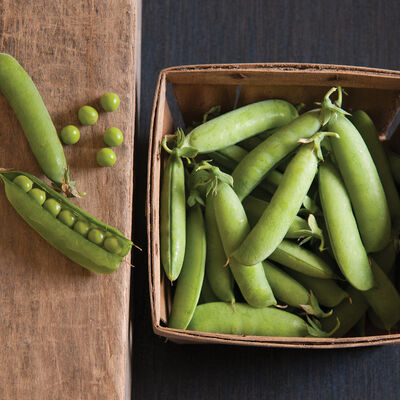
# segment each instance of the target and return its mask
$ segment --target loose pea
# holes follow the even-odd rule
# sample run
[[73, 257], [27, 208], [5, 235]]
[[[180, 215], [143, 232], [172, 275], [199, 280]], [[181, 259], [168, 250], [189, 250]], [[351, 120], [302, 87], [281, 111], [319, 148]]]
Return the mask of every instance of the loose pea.
[[32, 188], [28, 193], [35, 201], [41, 205], [45, 202], [46, 198], [46, 195], [44, 191], [40, 189], [36, 188]]
[[63, 142], [64, 143], [68, 145], [74, 144], [78, 142], [80, 138], [80, 132], [78, 128], [72, 125], [68, 125], [63, 128], [62, 129], [60, 134]]
[[74, 230], [81, 235], [86, 237], [89, 231], [90, 227], [88, 223], [80, 220], [81, 221], [77, 221], [74, 226]]
[[104, 248], [110, 252], [114, 254], [119, 254], [121, 247], [117, 238], [113, 237], [109, 237], [104, 240]]
[[98, 119], [98, 114], [97, 110], [90, 106], [85, 106], [81, 107], [78, 112], [78, 118], [82, 125], [92, 125], [96, 123]]
[[74, 225], [76, 218], [74, 214], [71, 211], [67, 210], [62, 210], [59, 214], [58, 218], [61, 222], [70, 227], [71, 227]]
[[51, 197], [44, 202], [43, 207], [44, 208], [48, 211], [55, 217], [57, 217], [61, 210], [61, 206], [59, 202]]
[[102, 244], [104, 240], [104, 233], [101, 231], [97, 229], [91, 229], [88, 234], [88, 239], [92, 242], [98, 245], [102, 245]]
[[118, 109], [120, 103], [120, 99], [118, 95], [114, 93], [106, 93], [102, 95], [100, 100], [102, 107], [106, 112], [110, 112], [114, 111]]
[[113, 150], [109, 148], [102, 148], [97, 154], [97, 161], [99, 165], [104, 167], [113, 166], [115, 163], [117, 159], [115, 154]]
[[105, 131], [104, 136], [104, 141], [108, 146], [112, 146], [116, 147], [121, 145], [123, 141], [123, 135], [120, 129], [119, 129], [115, 127], [110, 127]]
[[29, 178], [23, 175], [19, 175], [12, 181], [16, 184], [26, 192], [28, 192], [32, 189], [33, 183]]

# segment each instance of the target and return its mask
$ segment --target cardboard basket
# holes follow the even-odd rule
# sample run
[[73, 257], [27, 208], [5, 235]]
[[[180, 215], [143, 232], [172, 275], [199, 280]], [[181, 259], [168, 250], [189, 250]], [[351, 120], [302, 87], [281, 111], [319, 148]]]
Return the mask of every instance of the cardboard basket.
[[[171, 304], [170, 284], [166, 281], [160, 261], [159, 218], [160, 185], [163, 157], [160, 146], [163, 136], [174, 132], [173, 111], [178, 111], [186, 124], [200, 119], [202, 115], [214, 105], [221, 105], [223, 112], [231, 110], [236, 102], [240, 106], [269, 98], [282, 98], [294, 104], [302, 103], [311, 104], [321, 99], [329, 87], [342, 86], [351, 94], [344, 99], [344, 107], [350, 110], [359, 108], [365, 110], [373, 119], [380, 135], [384, 135], [395, 117], [400, 107], [400, 72], [387, 70], [347, 66], [311, 64], [297, 64], [269, 63], [267, 64], [240, 64], [184, 66], [168, 68], [161, 71], [155, 95], [150, 134], [148, 169], [147, 215], [149, 275], [150, 295], [153, 329], [156, 334], [179, 343], [219, 343], [241, 345], [295, 348], [332, 348], [353, 347], [400, 343], [400, 333], [389, 334], [373, 332], [370, 336], [337, 338], [300, 338], [249, 336], [207, 333], [173, 329], [166, 327]], [[390, 141], [393, 147], [399, 134]], [[175, 97], [169, 95], [171, 86]], [[240, 87], [240, 95], [237, 100], [238, 87]]]

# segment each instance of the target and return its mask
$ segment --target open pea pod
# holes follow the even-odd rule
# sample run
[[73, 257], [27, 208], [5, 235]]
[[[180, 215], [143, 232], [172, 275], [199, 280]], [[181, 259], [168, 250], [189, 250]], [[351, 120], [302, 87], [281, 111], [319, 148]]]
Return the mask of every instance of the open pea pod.
[[[122, 261], [124, 256], [128, 254], [132, 246], [132, 242], [116, 229], [103, 223], [73, 204], [39, 179], [27, 173], [18, 171], [0, 171], [0, 177], [4, 183], [6, 196], [13, 207], [24, 220], [48, 242], [68, 258], [89, 270], [100, 273], [110, 273], [116, 270]], [[44, 191], [46, 198], [56, 200], [63, 210], [68, 210], [74, 217], [75, 222], [84, 222], [89, 230], [85, 233], [76, 231], [73, 226], [68, 226], [45, 208], [29, 194], [30, 187], [25, 189], [12, 181], [19, 176], [24, 176], [32, 182], [34, 188]], [[100, 235], [101, 239], [97, 244], [89, 240], [91, 229]]]

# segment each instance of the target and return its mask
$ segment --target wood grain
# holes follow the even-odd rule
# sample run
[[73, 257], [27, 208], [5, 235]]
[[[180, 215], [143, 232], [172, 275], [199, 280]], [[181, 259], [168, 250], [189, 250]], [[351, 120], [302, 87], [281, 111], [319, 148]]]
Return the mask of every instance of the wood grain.
[[[0, 394], [0, 399], [123, 399], [125, 390], [128, 347], [130, 268], [128, 263], [121, 265], [118, 271], [110, 275], [98, 275], [87, 271], [62, 256], [35, 233], [15, 212], [6, 199], [2, 188], [0, 194]], [[74, 202], [97, 218], [131, 236], [135, 97], [134, 62], [135, 0], [112, 0], [53, 2], [42, 0], [19, 1], [7, 0], [0, 3], [0, 51], [11, 54], [18, 60], [36, 83], [58, 131], [67, 124], [78, 124], [77, 111], [81, 105], [90, 104], [100, 110], [98, 100], [103, 92], [112, 91], [118, 93], [121, 99], [121, 107], [114, 113], [101, 113], [97, 124], [91, 127], [81, 127], [81, 140], [77, 145], [64, 147], [72, 177], [88, 196]], [[0, 167], [20, 169], [45, 179], [30, 150], [16, 117], [4, 98], [0, 95]], [[125, 143], [115, 151], [118, 159], [114, 168], [101, 168], [96, 165], [96, 153], [103, 145], [102, 134], [108, 126], [118, 126], [124, 133]]]

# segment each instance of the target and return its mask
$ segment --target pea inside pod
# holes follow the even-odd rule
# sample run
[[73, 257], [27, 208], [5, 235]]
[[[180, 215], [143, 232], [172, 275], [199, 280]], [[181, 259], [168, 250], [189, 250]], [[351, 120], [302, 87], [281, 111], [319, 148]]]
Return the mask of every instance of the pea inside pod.
[[[76, 263], [94, 272], [105, 273], [110, 273], [117, 269], [124, 257], [131, 250], [132, 242], [126, 238], [116, 229], [103, 223], [84, 211], [80, 209], [40, 180], [32, 175], [18, 171], [0, 172], [0, 176], [5, 186], [6, 197], [14, 208], [26, 222], [48, 242], [63, 254]], [[100, 231], [109, 233], [117, 240], [121, 247], [119, 254], [115, 254], [102, 247], [91, 242], [82, 235], [73, 229], [74, 224], [77, 219], [88, 221]], [[12, 181], [18, 176], [24, 176], [32, 181], [35, 188], [42, 191], [46, 194], [47, 199], [53, 199], [59, 203], [63, 209], [57, 218], [34, 199], [22, 188]], [[63, 211], [69, 212], [65, 221], [60, 220], [60, 216]]]

